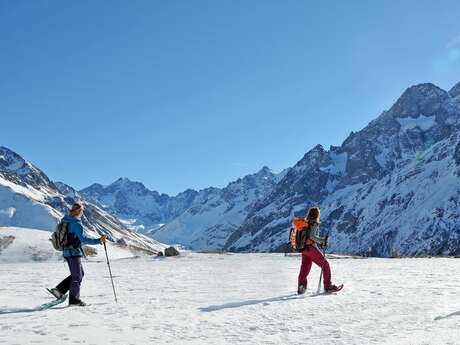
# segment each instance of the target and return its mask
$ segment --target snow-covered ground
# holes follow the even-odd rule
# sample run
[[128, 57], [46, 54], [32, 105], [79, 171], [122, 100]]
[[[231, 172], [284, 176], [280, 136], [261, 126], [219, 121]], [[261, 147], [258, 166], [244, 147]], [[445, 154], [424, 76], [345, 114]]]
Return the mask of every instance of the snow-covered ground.
[[26, 310], [51, 299], [44, 288], [53, 285], [68, 274], [65, 264], [56, 261], [0, 264], [0, 344], [262, 344], [460, 344], [460, 259], [351, 259], [331, 260], [334, 282], [345, 282], [345, 288], [337, 295], [313, 295], [317, 285], [319, 270], [313, 267], [308, 293], [300, 298], [295, 294], [299, 257], [285, 257], [279, 254], [246, 254], [218, 255], [190, 253], [180, 257], [160, 258], [120, 259], [111, 261], [119, 302], [115, 305], [106, 262], [84, 262], [86, 274], [82, 289], [82, 297], [90, 306], [83, 308], [61, 305], [46, 311], [34, 312]]

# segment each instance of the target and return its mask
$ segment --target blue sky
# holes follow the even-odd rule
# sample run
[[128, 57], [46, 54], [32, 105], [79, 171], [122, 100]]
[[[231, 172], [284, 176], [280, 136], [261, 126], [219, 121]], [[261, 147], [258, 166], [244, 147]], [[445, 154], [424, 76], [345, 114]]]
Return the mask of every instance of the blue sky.
[[257, 171], [265, 165], [277, 171], [291, 166], [316, 144], [339, 146], [349, 133], [360, 129], [390, 106], [408, 86], [422, 82], [432, 82], [447, 90], [460, 80], [460, 1], [273, 1], [269, 0], [233, 1], [36, 1], [0, 1], [0, 144], [16, 151], [39, 166], [53, 179], [63, 181], [77, 188], [85, 187], [94, 182], [108, 184], [121, 176], [140, 181], [150, 188], [172, 194], [191, 188], [225, 185], [232, 180]]

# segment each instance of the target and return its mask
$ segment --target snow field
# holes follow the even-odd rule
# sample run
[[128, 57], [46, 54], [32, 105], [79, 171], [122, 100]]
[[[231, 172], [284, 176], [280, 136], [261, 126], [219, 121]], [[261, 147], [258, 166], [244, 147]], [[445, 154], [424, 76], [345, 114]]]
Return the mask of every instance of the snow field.
[[458, 259], [352, 259], [330, 260], [334, 283], [345, 283], [345, 289], [336, 295], [315, 295], [320, 270], [315, 267], [311, 271], [307, 294], [298, 298], [296, 294], [296, 282], [300, 261], [300, 257], [285, 257], [279, 254], [244, 254], [216, 255], [191, 253], [177, 258], [147, 258], [111, 260], [119, 302], [115, 305], [106, 262], [83, 262], [86, 273], [82, 288], [82, 299], [91, 305], [84, 308], [60, 306], [41, 312], [25, 312], [24, 310], [51, 300], [44, 288], [57, 284], [68, 273], [64, 263], [46, 262], [0, 265], [0, 344], [254, 344], [460, 344], [460, 280]]

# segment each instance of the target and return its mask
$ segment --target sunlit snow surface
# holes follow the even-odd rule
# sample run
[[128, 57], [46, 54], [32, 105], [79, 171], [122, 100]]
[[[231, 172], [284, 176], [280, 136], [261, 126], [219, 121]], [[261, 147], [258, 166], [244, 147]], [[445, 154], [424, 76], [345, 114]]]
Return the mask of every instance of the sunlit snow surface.
[[299, 297], [295, 294], [300, 257], [285, 257], [281, 254], [245, 254], [223, 255], [189, 254], [175, 258], [150, 258], [113, 260], [111, 264], [119, 300], [118, 304], [114, 303], [107, 267], [105, 261], [84, 263], [86, 274], [82, 289], [82, 297], [90, 306], [83, 308], [61, 305], [43, 312], [27, 312], [23, 311], [51, 300], [44, 288], [52, 286], [67, 274], [65, 263], [52, 261], [44, 263], [0, 264], [0, 344], [277, 344], [460, 344], [460, 259], [352, 259], [330, 260], [335, 283], [345, 282], [345, 288], [339, 294], [313, 296], [318, 281], [319, 269], [313, 267], [309, 288], [305, 296]]

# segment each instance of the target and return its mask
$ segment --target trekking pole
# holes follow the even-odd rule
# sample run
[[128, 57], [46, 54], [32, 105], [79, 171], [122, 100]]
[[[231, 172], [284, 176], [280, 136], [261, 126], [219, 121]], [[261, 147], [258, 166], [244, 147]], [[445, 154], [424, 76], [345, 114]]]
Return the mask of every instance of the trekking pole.
[[289, 240], [286, 244], [285, 247], [284, 256], [287, 256], [288, 252], [289, 251], [293, 252], [290, 250], [291, 246], [291, 240], [292, 234], [294, 229], [291, 227], [289, 236]]
[[116, 304], [117, 302], [117, 298], [115, 290], [113, 278], [112, 274], [109, 260], [106, 245], [105, 241], [103, 244], [104, 246], [105, 254], [107, 259], [107, 263], [111, 280], [113, 291]]
[[[322, 278], [323, 272], [323, 265], [321, 266], [321, 270], [318, 284], [317, 293], [318, 294], [320, 293], [321, 287]], [[327, 247], [322, 250], [322, 253], [325, 259], [326, 253], [326, 251]], [[329, 236], [329, 232], [328, 232], [325, 237], [327, 243], [327, 241]]]
[[288, 256], [288, 252], [290, 244], [290, 242], [286, 243], [284, 252], [284, 256]]

